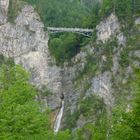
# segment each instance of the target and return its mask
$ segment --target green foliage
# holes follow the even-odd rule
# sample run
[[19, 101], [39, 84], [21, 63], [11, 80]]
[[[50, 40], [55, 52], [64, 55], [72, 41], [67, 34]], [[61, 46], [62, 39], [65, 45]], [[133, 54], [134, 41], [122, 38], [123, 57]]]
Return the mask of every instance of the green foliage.
[[82, 27], [88, 28], [86, 27], [91, 28], [95, 28], [96, 26], [100, 21], [102, 17], [100, 15], [100, 11], [101, 5], [97, 3], [98, 4], [95, 3], [94, 7], [92, 7], [89, 11], [88, 15], [85, 17], [84, 18], [82, 25]]
[[85, 65], [84, 69], [78, 73], [77, 77], [75, 79], [76, 82], [80, 81], [83, 77], [87, 75], [91, 77], [95, 75], [98, 69], [97, 64], [95, 63], [97, 59], [94, 57], [90, 55], [88, 55], [86, 61], [87, 59], [87, 63]]
[[119, 0], [104, 0], [103, 3], [102, 7], [101, 8], [100, 14], [103, 16], [106, 15], [104, 16], [108, 16], [110, 13], [115, 12], [115, 13], [118, 17], [120, 20], [131, 22], [132, 21], [131, 17], [132, 19], [132, 13], [133, 15], [132, 11], [133, 7], [132, 2], [131, 0], [123, 0], [125, 1]]
[[122, 67], [126, 67], [129, 66], [130, 61], [129, 52], [128, 48], [125, 48], [121, 53], [121, 55], [119, 63]]
[[0, 66], [4, 63], [4, 59], [5, 60], [3, 55], [1, 53], [0, 56]]
[[106, 109], [105, 105], [101, 99], [95, 95], [91, 95], [93, 96], [90, 96], [81, 101], [79, 108], [79, 111], [78, 111], [80, 115], [82, 114], [85, 118], [92, 119], [89, 121], [91, 121], [90, 123], [86, 123], [82, 128], [80, 128], [76, 131], [75, 138], [74, 140], [101, 140], [106, 139], [106, 135], [108, 126], [108, 122], [106, 114]]
[[68, 127], [68, 129], [72, 130], [72, 128], [74, 128], [76, 124], [76, 122], [78, 119], [80, 115], [80, 113], [78, 109], [77, 111], [76, 111], [72, 114], [67, 114], [67, 118], [65, 122], [66, 127]]
[[8, 16], [8, 21], [12, 23], [14, 23], [15, 18], [16, 18], [23, 7], [24, 4], [26, 4], [22, 1], [18, 0], [10, 0], [9, 3]]
[[[98, 114], [97, 114], [99, 110], [103, 111], [104, 113], [105, 110], [103, 101], [101, 101], [101, 99], [97, 97], [95, 96], [97, 95], [92, 95], [94, 96], [90, 96], [80, 102], [80, 105], [79, 110], [82, 115], [86, 117], [87, 116], [88, 117], [94, 115], [98, 116]], [[94, 100], [94, 104], [93, 102]]]
[[139, 6], [140, 4], [138, 0], [124, 0], [126, 1], [118, 0], [105, 0], [101, 3], [95, 0], [94, 2], [89, 0], [90, 1], [68, 0], [40, 0], [10, 0], [9, 13], [8, 12], [9, 21], [13, 21], [13, 20], [17, 15], [24, 3], [24, 2], [28, 2], [29, 3], [37, 10], [40, 15], [41, 18], [45, 25], [45, 27], [51, 26], [58, 27], [76, 27], [93, 28], [105, 17], [107, 17], [110, 13], [114, 12], [119, 18], [123, 23], [127, 23], [130, 26], [132, 23], [132, 19], [133, 14], [137, 15], [139, 12]]
[[34, 140], [72, 140], [71, 134], [69, 130], [61, 131], [57, 133], [57, 134], [52, 131], [49, 130], [49, 133], [46, 135], [41, 136], [36, 138], [37, 139], [31, 139]]
[[[41, 113], [40, 105], [35, 100], [36, 90], [28, 83], [29, 75], [19, 66], [15, 66], [12, 59], [8, 59], [0, 55], [0, 139], [9, 140], [20, 140], [24, 139], [35, 140], [43, 140], [47, 139], [54, 140], [72, 140], [70, 139], [79, 140], [105, 140], [108, 134], [108, 124], [109, 118], [107, 118], [106, 113], [105, 105], [102, 100], [94, 96], [87, 97], [79, 102], [78, 110], [72, 114], [67, 116], [67, 125], [70, 129], [74, 128], [79, 117], [81, 115], [86, 118], [91, 118], [91, 123], [86, 123], [83, 127], [78, 129], [72, 137], [69, 131], [64, 131], [54, 134], [50, 127], [49, 114], [47, 111]], [[122, 49], [119, 64], [124, 68], [131, 64], [131, 60], [129, 57], [129, 53], [133, 50], [139, 49], [139, 35], [136, 35], [130, 28], [133, 24], [133, 15], [138, 16], [140, 12], [139, 3], [140, 1], [136, 0], [103, 0], [102, 5], [98, 4], [94, 6], [90, 5], [90, 0], [83, 2], [79, 0], [52, 0], [23, 0], [33, 5], [40, 15], [45, 27], [52, 26], [78, 27], [89, 28], [95, 28], [98, 23], [105, 17], [107, 17], [110, 13], [114, 12], [118, 17], [124, 26], [123, 31], [129, 39], [127, 43], [127, 47]], [[137, 75], [134, 83], [126, 83], [125, 88], [120, 85], [117, 92], [120, 103], [126, 100], [119, 99], [129, 93], [122, 93], [119, 88], [123, 88], [128, 91], [128, 86], [133, 87], [134, 89], [134, 94], [136, 98], [130, 103], [129, 111], [126, 111], [126, 105], [124, 102], [113, 109], [112, 119], [109, 136], [110, 140], [140, 140], [140, 85], [139, 70], [137, 70]], [[55, 58], [58, 65], [62, 65], [65, 61], [69, 61], [74, 56], [78, 53], [82, 46], [84, 38], [75, 35], [71, 33], [66, 34], [54, 35], [50, 40], [49, 45], [50, 52]], [[102, 43], [97, 46], [97, 56], [87, 58], [87, 63], [84, 70], [79, 75], [80, 79], [84, 75], [89, 75], [93, 76], [99, 69], [103, 72], [111, 69], [112, 65], [113, 51], [114, 46], [117, 46], [115, 39], [102, 44]], [[8, 14], [8, 21], [13, 22], [18, 13], [21, 9], [24, 3], [22, 0], [10, 0], [10, 4]], [[106, 61], [102, 61], [101, 67], [94, 63], [100, 61], [102, 56], [106, 56]], [[93, 35], [93, 41], [96, 41], [96, 35]], [[84, 86], [88, 89], [89, 83]], [[46, 89], [45, 95], [49, 93]]]
[[113, 117], [113, 122], [111, 134], [110, 139], [113, 140], [139, 140], [140, 138], [140, 105], [140, 73], [139, 68], [136, 72], [136, 76], [135, 81], [134, 80], [131, 84], [131, 86], [133, 86], [135, 97], [131, 103], [130, 101], [130, 105], [129, 108], [125, 106], [120, 105], [118, 106], [114, 109], [112, 119]]
[[89, 140], [105, 140], [106, 138], [106, 126], [107, 126], [105, 118], [104, 120], [102, 120], [104, 119], [100, 120], [100, 125], [99, 123], [97, 127], [97, 125], [95, 126], [94, 124], [90, 124], [90, 123], [83, 126], [82, 128], [78, 129], [75, 135], [75, 139], [73, 140], [86, 140], [84, 139]]
[[[8, 13], [9, 20], [13, 20], [20, 10], [24, 2], [27, 2], [33, 5], [33, 6], [37, 11], [40, 14], [41, 18], [45, 25], [45, 27], [51, 26], [58, 27], [76, 27], [91, 28], [95, 28], [98, 23], [105, 17], [109, 15], [111, 12], [115, 12], [121, 21], [127, 25], [124, 30], [125, 30], [126, 34], [128, 34], [130, 26], [132, 25], [132, 19], [134, 5], [132, 4], [131, 0], [124, 0], [126, 1], [118, 0], [104, 0], [102, 4], [97, 1], [94, 1], [94, 5], [90, 0], [89, 1], [85, 1], [73, 0], [75, 1], [67, 0], [35, 0], [11, 0], [10, 2], [9, 11], [9, 15]], [[62, 65], [64, 61], [68, 61], [79, 52], [82, 43], [86, 41], [82, 41], [81, 37], [75, 35], [69, 34], [61, 34], [58, 36], [51, 36], [49, 46], [51, 53], [55, 58], [58, 65]], [[111, 59], [111, 54], [109, 59], [109, 57], [107, 57], [107, 64], [102, 65], [104, 66], [108, 66], [103, 69], [110, 69], [110, 68], [112, 64]], [[95, 43], [96, 37], [95, 32], [91, 39], [93, 39]], [[109, 63], [111, 65], [108, 67]]]
[[59, 134], [54, 134], [54, 133], [50, 126], [50, 118], [49, 109], [45, 109], [47, 110], [43, 112], [41, 110], [41, 104], [37, 101], [35, 99], [37, 92], [33, 86], [28, 82], [29, 80], [29, 75], [21, 66], [15, 65], [10, 60], [12, 59], [8, 59], [1, 55], [0, 54], [1, 61], [2, 59], [0, 66], [0, 139], [5, 140], [28, 140], [26, 139], [33, 140], [44, 140], [48, 139], [53, 140], [71, 140], [71, 135], [69, 131], [64, 131], [57, 133]]
[[113, 38], [104, 43], [100, 42], [96, 47], [97, 54], [96, 55], [97, 59], [96, 57], [97, 60], [96, 61], [98, 64], [98, 69], [101, 73], [102, 72], [106, 71], [111, 70], [113, 63], [112, 58], [113, 60], [113, 54], [115, 53], [114, 48], [117, 48], [118, 44], [117, 43], [117, 39], [112, 37]]
[[55, 58], [56, 62], [58, 65], [62, 65], [64, 62], [69, 60], [78, 53], [81, 47], [80, 42], [82, 41], [82, 37], [80, 36], [76, 36], [75, 34], [71, 33], [66, 33], [68, 34], [63, 34], [59, 36], [53, 37], [55, 38], [50, 39], [49, 44], [49, 48], [51, 53]]
[[4, 64], [12, 66], [13, 64], [14, 66], [14, 62], [12, 58], [8, 58], [4, 57], [1, 53], [0, 56], [0, 67]]
[[[101, 51], [101, 57], [104, 57], [107, 59], [105, 60], [103, 60], [101, 68], [102, 72], [109, 70], [110, 70], [113, 64], [112, 59], [113, 59], [113, 55], [114, 51], [113, 53], [113, 48], [117, 46], [117, 41], [115, 38], [114, 40], [110, 40], [104, 44], [102, 44]], [[104, 58], [100, 58], [102, 59]]]
[[8, 59], [6, 58], [2, 55], [0, 55], [1, 59], [0, 78], [0, 111], [1, 109], [0, 116], [0, 139], [12, 140], [16, 139], [23, 140], [21, 139], [40, 140], [50, 139], [53, 140], [64, 140], [62, 139], [72, 140], [71, 135], [69, 131], [61, 131], [57, 134], [54, 135], [54, 134], [50, 127], [49, 116], [48, 112], [41, 112], [41, 109], [39, 104], [35, 100], [36, 91], [35, 90], [28, 82], [29, 77], [28, 73], [23, 70], [24, 69], [19, 66], [15, 66], [12, 60], [13, 59]]
[[103, 3], [101, 7], [100, 11], [99, 15], [100, 13], [100, 17], [105, 17], [109, 16], [109, 13], [110, 15], [113, 10], [113, 1], [115, 0], [103, 0]]
[[[134, 30], [131, 34], [131, 36], [130, 34], [126, 43], [126, 45], [121, 51], [120, 60], [119, 58], [119, 63], [122, 67], [123, 68], [124, 68], [130, 65], [132, 66], [132, 60], [139, 60], [139, 58], [134, 56], [132, 56], [132, 51], [135, 51], [139, 49], [140, 35], [135, 33], [135, 32]], [[131, 52], [131, 56], [130, 54]]]
[[56, 135], [54, 135], [54, 139], [52, 140], [72, 140], [71, 134], [69, 130], [67, 130], [65, 131], [60, 132]]
[[[130, 52], [132, 50], [138, 50], [139, 49], [140, 41], [140, 34], [135, 31], [133, 31], [133, 32], [129, 37], [127, 43], [129, 46], [126, 48], [129, 48]], [[137, 29], [136, 28], [136, 30], [137, 30]]]
[[25, 0], [25, 1], [30, 3], [30, 4], [34, 5], [34, 6], [37, 10], [40, 15], [42, 20], [47, 28], [47, 26], [52, 26], [56, 27], [61, 26], [69, 27], [82, 26], [83, 20], [84, 22], [84, 17], [88, 16], [87, 15], [87, 12], [85, 8], [81, 4], [79, 1], [79, 0], [72, 1], [68, 0], [52, 0]]
[[[105, 43], [99, 42], [101, 43], [96, 44], [95, 51], [96, 53], [94, 55], [88, 54], [86, 59], [86, 63], [83, 70], [79, 71], [78, 74], [74, 80], [75, 80], [75, 84], [81, 86], [81, 83], [84, 82], [80, 79], [84, 79], [87, 75], [89, 79], [90, 78], [91, 78], [97, 74], [97, 73], [106, 71], [111, 70], [113, 63], [112, 58], [113, 60], [114, 49], [115, 48], [118, 46], [117, 41], [117, 39], [115, 38], [113, 38], [111, 39]], [[90, 85], [91, 84], [86, 81], [85, 80], [85, 84], [82, 86], [85, 86], [86, 89], [89, 88]], [[103, 59], [104, 56], [104, 61]]]
[[115, 11], [118, 17], [122, 20], [131, 21], [132, 15], [132, 1], [130, 0], [121, 1], [123, 0], [118, 0], [116, 1], [114, 7], [115, 5]]
[[[69, 114], [67, 118], [66, 123], [68, 127], [68, 128], [72, 129], [71, 128], [75, 127], [76, 123], [76, 122], [78, 119], [80, 115], [82, 115], [86, 118], [88, 118], [92, 116], [92, 121], [95, 122], [95, 127], [97, 124], [97, 127], [100, 122], [100, 119], [102, 119], [102, 115], [104, 115], [103, 119], [104, 118], [106, 117], [106, 112], [105, 105], [101, 99], [95, 95], [91, 95], [91, 96], [84, 98], [86, 99], [80, 100], [80, 102], [78, 104], [78, 110], [76, 110], [73, 114]], [[96, 115], [96, 119], [95, 117]]]
[[39, 135], [47, 134], [47, 131], [46, 131], [49, 126], [49, 122], [47, 116], [48, 116], [47, 112], [40, 112], [40, 108], [38, 103], [35, 100], [36, 91], [34, 89], [28, 82], [28, 74], [19, 66], [8, 67], [7, 65], [3, 65], [0, 70], [0, 100], [1, 98], [0, 105], [0, 111], [1, 109], [0, 116], [0, 139], [24, 139], [32, 137]]
[[136, 16], [140, 16], [140, 1], [138, 0], [132, 0], [132, 6], [133, 4], [132, 8], [133, 12]]

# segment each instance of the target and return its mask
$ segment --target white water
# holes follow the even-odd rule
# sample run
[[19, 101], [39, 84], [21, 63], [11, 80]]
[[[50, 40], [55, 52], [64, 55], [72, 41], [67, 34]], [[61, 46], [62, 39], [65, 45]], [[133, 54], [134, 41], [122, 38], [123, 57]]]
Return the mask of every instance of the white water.
[[60, 127], [61, 121], [63, 115], [64, 105], [64, 101], [62, 99], [62, 103], [61, 108], [57, 116], [54, 126], [54, 132], [58, 133], [56, 132], [58, 132]]

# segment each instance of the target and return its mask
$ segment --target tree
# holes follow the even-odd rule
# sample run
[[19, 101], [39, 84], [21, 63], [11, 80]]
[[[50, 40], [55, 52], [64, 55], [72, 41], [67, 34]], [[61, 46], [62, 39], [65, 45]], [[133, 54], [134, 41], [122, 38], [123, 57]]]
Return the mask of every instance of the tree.
[[17, 65], [11, 65], [8, 62], [7, 64], [3, 64], [0, 68], [0, 139], [5, 140], [44, 140], [48, 139], [53, 140], [71, 140], [71, 135], [69, 131], [64, 131], [57, 133], [59, 134], [54, 134], [54, 133], [50, 126], [50, 119], [48, 108], [47, 110], [43, 112], [41, 111], [41, 107], [38, 101], [35, 100], [35, 96], [37, 93], [34, 87], [28, 82], [29, 80], [29, 75], [21, 66]]
[[50, 38], [49, 47], [51, 53], [55, 58], [58, 65], [63, 64], [63, 62], [64, 62], [71, 59], [73, 57], [79, 52], [81, 46], [80, 43], [82, 41], [82, 37], [80, 36], [78, 36], [72, 33], [67, 33], [63, 34], [59, 34], [61, 35], [55, 37], [51, 39]]
[[133, 100], [131, 106], [133, 107], [128, 110], [130, 111], [126, 111], [126, 108], [123, 106], [119, 106], [114, 110], [113, 117], [113, 121], [111, 137], [110, 139], [113, 140], [139, 140], [140, 138], [140, 105], [140, 73], [139, 68], [136, 72], [136, 78], [134, 83], [133, 81], [131, 85], [133, 86], [135, 98]]
[[38, 103], [35, 99], [36, 92], [34, 88], [28, 83], [29, 77], [29, 75], [24, 70], [21, 66], [16, 66], [8, 67], [7, 65], [3, 65], [0, 70], [0, 139], [13, 140], [20, 140], [29, 138], [31, 139], [40, 136], [47, 135], [47, 130], [49, 127], [48, 113], [47, 112], [42, 112]]

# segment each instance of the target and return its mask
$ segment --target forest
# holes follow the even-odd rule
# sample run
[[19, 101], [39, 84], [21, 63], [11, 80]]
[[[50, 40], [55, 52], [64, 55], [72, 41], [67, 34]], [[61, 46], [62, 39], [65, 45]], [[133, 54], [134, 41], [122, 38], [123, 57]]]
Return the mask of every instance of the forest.
[[[106, 120], [105, 114], [95, 125], [91, 124], [87, 124], [82, 129], [77, 130], [73, 135], [70, 130], [61, 131], [56, 135], [53, 131], [51, 127], [50, 116], [50, 110], [46, 109], [45, 111], [41, 111], [40, 104], [41, 106], [41, 102], [36, 102], [35, 97], [38, 93], [37, 89], [31, 85], [28, 81], [29, 75], [21, 66], [13, 64], [14, 62], [6, 58], [1, 55], [0, 58], [0, 100], [0, 139], [7, 140], [28, 140], [26, 139], [33, 140], [44, 140], [48, 139], [55, 140], [86, 140], [84, 139], [92, 140], [101, 140], [106, 139], [106, 132], [109, 128], [110, 134], [108, 140], [139, 140], [140, 136], [139, 129], [140, 131], [140, 73], [139, 69], [135, 69], [136, 77], [135, 81], [130, 81], [131, 86], [134, 90], [135, 98], [131, 102], [132, 107], [129, 112], [124, 112], [124, 106], [121, 104], [117, 106], [113, 109], [113, 113], [111, 121], [111, 127], [109, 124], [111, 120]], [[88, 102], [83, 102], [82, 112], [88, 113], [91, 106], [94, 107], [94, 104], [88, 100]], [[97, 102], [98, 106], [100, 104], [101, 108], [103, 109], [101, 104]]]
[[[40, 16], [45, 26], [45, 30], [47, 30], [47, 27], [51, 26], [52, 27], [73, 27], [73, 28], [77, 27], [95, 29], [96, 25], [102, 20], [108, 16], [113, 12], [114, 12], [122, 23], [125, 24], [124, 32], [127, 34], [129, 29], [133, 24], [133, 15], [138, 16], [139, 16], [140, 10], [140, 1], [136, 0], [105, 0], [101, 1], [95, 0], [91, 1], [91, 0], [52, 0], [12, 0], [14, 1], [10, 1], [10, 5], [9, 9], [8, 20], [11, 22], [13, 22], [18, 13], [21, 9], [22, 5], [26, 2], [30, 4], [36, 9]], [[57, 61], [57, 65], [63, 65], [64, 61], [68, 61], [79, 52], [80, 48], [86, 44], [87, 42], [91, 42], [94, 43], [96, 39], [96, 33], [94, 32], [91, 36], [90, 38], [89, 38], [79, 35], [72, 33], [51, 34], [50, 36], [49, 45], [50, 51], [51, 53]], [[65, 40], [65, 42], [62, 41]], [[53, 49], [56, 48], [58, 49]]]
[[[130, 108], [126, 111], [126, 104], [120, 101], [116, 102], [115, 108], [113, 107], [111, 116], [108, 117], [102, 101], [98, 96], [94, 96], [81, 101], [77, 112], [70, 116], [67, 124], [67, 128], [54, 134], [51, 122], [51, 112], [53, 111], [48, 108], [43, 111], [41, 107], [42, 102], [36, 100], [36, 96], [41, 93], [35, 86], [31, 85], [29, 81], [31, 74], [25, 71], [23, 67], [15, 64], [13, 58], [8, 58], [0, 54], [0, 139], [3, 140], [140, 140], [140, 72], [139, 68], [134, 67], [134, 79], [129, 79], [127, 83], [127, 87], [131, 87], [133, 94], [133, 98], [129, 100]], [[126, 35], [127, 39], [126, 45], [128, 47], [121, 53], [120, 64], [122, 68], [129, 66], [132, 62], [129, 56], [129, 51], [138, 48], [140, 43], [139, 34], [136, 34], [137, 30], [134, 25], [134, 18], [140, 16], [140, 0], [61, 0], [10, 0], [10, 4], [8, 14], [8, 21], [13, 24], [16, 17], [24, 4], [31, 4], [39, 14], [44, 24], [44, 30], [47, 31], [47, 27], [73, 27], [95, 29], [99, 22], [108, 17], [111, 13], [115, 13], [122, 25], [121, 31]], [[49, 43], [49, 49], [50, 53], [55, 60], [57, 66], [63, 67], [65, 62], [70, 62], [73, 57], [80, 52], [86, 44], [96, 44], [96, 32], [89, 37], [84, 37], [84, 36], [72, 33], [49, 34], [50, 38]], [[81, 128], [73, 129], [75, 124], [76, 119], [81, 113], [85, 116], [89, 116], [97, 113], [97, 109], [101, 110], [101, 114], [95, 123], [88, 123]], [[94, 59], [89, 59], [88, 64], [83, 73], [81, 72], [79, 77], [83, 77], [81, 75], [93, 73], [97, 69], [94, 62], [90, 61]], [[116, 45], [115, 41], [101, 47], [105, 48], [105, 52], [110, 56], [107, 46]], [[108, 70], [111, 64], [108, 59], [108, 64], [106, 69]], [[91, 102], [96, 99], [96, 102]]]

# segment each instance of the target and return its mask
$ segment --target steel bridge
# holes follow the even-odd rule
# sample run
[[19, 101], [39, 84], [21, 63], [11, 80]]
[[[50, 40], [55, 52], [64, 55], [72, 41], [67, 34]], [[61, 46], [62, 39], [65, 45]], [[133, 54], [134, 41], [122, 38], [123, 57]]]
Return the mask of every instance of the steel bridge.
[[71, 28], [57, 27], [47, 27], [47, 29], [51, 34], [55, 33], [68, 32], [76, 33], [86, 36], [90, 37], [92, 33], [94, 30], [93, 29], [79, 28]]

